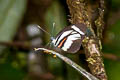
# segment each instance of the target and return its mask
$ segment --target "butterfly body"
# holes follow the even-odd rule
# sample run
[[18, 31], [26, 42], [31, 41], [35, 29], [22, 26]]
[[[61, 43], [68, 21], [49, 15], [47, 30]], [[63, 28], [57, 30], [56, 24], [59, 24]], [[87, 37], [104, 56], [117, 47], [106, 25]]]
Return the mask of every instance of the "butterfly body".
[[71, 25], [67, 27], [66, 27], [61, 31], [57, 34], [55, 38], [51, 37], [52, 42], [54, 46], [60, 48], [64, 51], [66, 51], [70, 53], [75, 53], [79, 50], [83, 39], [84, 39], [86, 30], [87, 29], [86, 25], [85, 25], [81, 23], [78, 24], [72, 25]]

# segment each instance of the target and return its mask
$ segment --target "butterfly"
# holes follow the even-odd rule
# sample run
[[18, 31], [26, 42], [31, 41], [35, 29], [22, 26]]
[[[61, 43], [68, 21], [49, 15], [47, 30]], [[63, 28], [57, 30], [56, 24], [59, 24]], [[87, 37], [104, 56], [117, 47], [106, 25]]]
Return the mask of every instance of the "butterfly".
[[69, 53], [75, 53], [80, 49], [82, 42], [82, 40], [85, 38], [85, 34], [87, 29], [86, 25], [82, 23], [77, 23], [79, 24], [74, 24], [66, 27], [59, 32], [56, 36], [57, 37], [51, 37], [51, 43], [56, 47], [60, 48], [64, 51], [65, 51]]

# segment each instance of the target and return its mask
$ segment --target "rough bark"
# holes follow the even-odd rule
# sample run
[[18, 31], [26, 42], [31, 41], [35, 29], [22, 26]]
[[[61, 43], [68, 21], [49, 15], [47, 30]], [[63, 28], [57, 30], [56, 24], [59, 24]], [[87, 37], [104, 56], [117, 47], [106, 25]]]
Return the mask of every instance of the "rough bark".
[[91, 31], [92, 35], [88, 37], [85, 37], [87, 38], [83, 41], [83, 45], [85, 52], [85, 54], [87, 59], [88, 65], [90, 69], [91, 73], [101, 80], [107, 80], [107, 76], [105, 71], [103, 61], [101, 55], [102, 54], [101, 49], [101, 43], [100, 39], [102, 38], [102, 33], [104, 25], [104, 20], [103, 22], [104, 15], [104, 11], [105, 7], [104, 4], [104, 0], [101, 0], [94, 2], [91, 3], [92, 0], [91, 1], [85, 0], [67, 0], [68, 8], [69, 8], [71, 17], [70, 22], [73, 24], [79, 23], [83, 23], [87, 25], [87, 26]]

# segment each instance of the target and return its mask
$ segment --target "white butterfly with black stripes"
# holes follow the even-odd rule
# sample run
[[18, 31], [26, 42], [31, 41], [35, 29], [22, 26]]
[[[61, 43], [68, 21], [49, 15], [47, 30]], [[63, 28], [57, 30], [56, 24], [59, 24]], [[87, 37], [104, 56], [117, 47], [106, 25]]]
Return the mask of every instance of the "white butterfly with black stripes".
[[75, 53], [80, 49], [83, 38], [84, 39], [87, 27], [85, 27], [87, 26], [82, 23], [78, 23], [80, 24], [71, 25], [67, 27], [66, 27], [61, 31], [59, 32], [55, 38], [51, 37], [51, 40], [54, 46], [60, 48], [64, 51], [71, 53]]

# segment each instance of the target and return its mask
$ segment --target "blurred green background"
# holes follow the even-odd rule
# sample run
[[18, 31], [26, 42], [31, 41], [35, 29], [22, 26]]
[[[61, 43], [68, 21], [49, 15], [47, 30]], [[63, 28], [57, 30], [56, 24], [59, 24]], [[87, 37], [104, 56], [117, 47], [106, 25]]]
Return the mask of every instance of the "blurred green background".
[[[65, 26], [69, 24], [68, 18], [69, 19], [70, 19], [69, 15], [69, 11], [65, 0], [0, 0], [0, 80], [87, 80], [81, 76], [77, 71], [73, 69], [58, 58], [53, 58], [53, 56], [44, 54], [41, 52], [35, 52], [33, 51], [33, 47], [40, 47], [41, 45], [45, 46], [50, 40], [48, 35], [37, 28], [36, 23], [46, 30], [51, 33], [53, 25], [53, 22], [55, 22], [55, 27], [54, 32], [52, 35], [54, 36]], [[106, 1], [107, 7], [106, 15], [105, 19], [106, 24], [103, 36], [105, 36], [104, 37], [102, 41], [104, 57], [104, 63], [106, 71], [108, 76], [108, 80], [120, 80], [120, 27], [120, 0], [108, 0], [110, 1]], [[86, 69], [88, 69], [86, 63], [84, 54], [77, 54], [73, 55], [69, 54], [64, 55], [67, 56], [80, 65]]]

